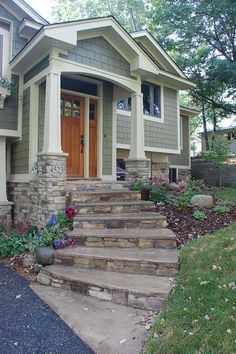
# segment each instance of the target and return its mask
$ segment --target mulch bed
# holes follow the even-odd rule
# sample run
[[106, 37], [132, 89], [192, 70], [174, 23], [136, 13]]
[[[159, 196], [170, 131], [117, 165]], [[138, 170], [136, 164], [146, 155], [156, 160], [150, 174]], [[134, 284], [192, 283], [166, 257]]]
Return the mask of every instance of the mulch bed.
[[179, 249], [182, 244], [185, 244], [198, 237], [205, 234], [210, 234], [214, 232], [219, 229], [226, 227], [236, 220], [236, 205], [231, 207], [230, 213], [222, 213], [216, 212], [210, 209], [202, 208], [196, 209], [198, 210], [204, 211], [208, 218], [202, 221], [194, 219], [193, 212], [195, 209], [191, 208], [187, 208], [177, 209], [170, 205], [157, 205], [156, 209], [158, 213], [167, 217], [168, 224], [168, 228], [172, 230], [176, 234], [177, 238], [177, 245]]
[[28, 281], [32, 283], [36, 283], [37, 274], [35, 272], [34, 274], [33, 268], [32, 266], [28, 267], [24, 267], [23, 264], [23, 256], [18, 256], [20, 257], [13, 257], [3, 260], [3, 262], [9, 265], [15, 270], [17, 274], [28, 280]]

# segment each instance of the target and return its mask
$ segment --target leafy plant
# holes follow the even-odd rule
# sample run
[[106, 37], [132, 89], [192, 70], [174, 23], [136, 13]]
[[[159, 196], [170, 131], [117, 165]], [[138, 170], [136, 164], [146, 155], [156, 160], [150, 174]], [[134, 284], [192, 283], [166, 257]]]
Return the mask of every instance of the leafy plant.
[[150, 199], [155, 203], [161, 202], [162, 203], [169, 204], [173, 203], [173, 197], [170, 190], [170, 184], [169, 179], [165, 179], [161, 177], [155, 176], [154, 176], [151, 181], [151, 188], [150, 193], [151, 191]]
[[140, 192], [143, 188], [144, 189], [148, 191], [150, 191], [152, 186], [152, 180], [153, 179], [145, 177], [147, 178], [137, 179], [136, 179], [132, 187], [133, 190], [136, 191]]
[[178, 195], [175, 201], [175, 207], [180, 208], [192, 207], [191, 206], [190, 202], [191, 200], [191, 199], [196, 193], [197, 192], [190, 188], [185, 191], [185, 192]]
[[213, 211], [220, 213], [228, 213], [230, 212], [230, 208], [226, 205], [223, 204], [219, 205], [221, 204], [217, 205], [213, 208]]
[[201, 211], [197, 210], [193, 212], [193, 217], [197, 220], [205, 220], [207, 217], [206, 213], [203, 211]]

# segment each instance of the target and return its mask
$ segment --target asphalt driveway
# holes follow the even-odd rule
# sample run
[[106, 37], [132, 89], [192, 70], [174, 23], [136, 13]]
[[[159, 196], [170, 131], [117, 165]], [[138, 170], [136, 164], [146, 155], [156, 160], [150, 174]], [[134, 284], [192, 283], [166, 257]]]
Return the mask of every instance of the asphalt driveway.
[[0, 354], [94, 354], [94, 352], [86, 346], [80, 338], [76, 336], [72, 330], [43, 302], [38, 298], [28, 286], [28, 282], [13, 271], [10, 266], [0, 262]]

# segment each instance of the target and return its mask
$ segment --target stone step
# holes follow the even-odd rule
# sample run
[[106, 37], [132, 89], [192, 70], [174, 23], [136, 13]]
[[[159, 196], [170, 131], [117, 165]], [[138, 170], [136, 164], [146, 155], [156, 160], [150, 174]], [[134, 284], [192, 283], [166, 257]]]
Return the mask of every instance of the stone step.
[[50, 285], [55, 287], [74, 291], [100, 299], [137, 308], [149, 310], [160, 310], [168, 296], [171, 290], [173, 284], [172, 279], [165, 277], [121, 273], [104, 271], [100, 270], [80, 269], [76, 267], [71, 267], [59, 265], [53, 265], [45, 268], [38, 274], [37, 278], [38, 282], [44, 285]]
[[74, 224], [74, 228], [88, 229], [117, 228], [159, 228], [167, 226], [166, 217], [158, 214], [154, 212], [144, 212], [139, 214], [135, 213], [131, 213], [107, 214], [92, 214], [88, 216], [84, 216], [78, 215], [75, 217]]
[[73, 202], [73, 203], [76, 208], [79, 215], [94, 214], [101, 214], [120, 213], [136, 213], [141, 212], [147, 210], [151, 211], [150, 210], [154, 211], [155, 209], [153, 202], [149, 201], [136, 200], [128, 201], [124, 200], [126, 201], [107, 201], [89, 202], [81, 203], [77, 202]]
[[94, 191], [78, 191], [70, 192], [70, 201], [72, 204], [81, 203], [89, 201], [91, 202], [106, 201], [116, 201], [139, 200], [141, 199], [141, 194], [138, 192], [131, 191], [115, 190], [109, 190], [111, 191], [103, 190], [96, 191], [98, 190]]
[[92, 192], [100, 190], [111, 191], [115, 190], [116, 191], [129, 191], [129, 186], [128, 182], [122, 181], [104, 181], [97, 179], [71, 179], [67, 178], [66, 189], [69, 192], [85, 192], [89, 191]]
[[125, 273], [165, 276], [175, 276], [178, 271], [178, 257], [177, 250], [138, 249], [100, 248], [76, 247], [56, 251], [55, 264], [59, 264], [71, 266], [75, 266], [86, 269], [104, 270]]
[[124, 229], [120, 229], [75, 229], [70, 233], [71, 237], [76, 238], [78, 243], [78, 245], [90, 247], [111, 247], [128, 248], [132, 248], [136, 247], [142, 249], [150, 248], [159, 249], [165, 248], [166, 249], [176, 249], [176, 235], [170, 230], [166, 228], [144, 229], [134, 228]]

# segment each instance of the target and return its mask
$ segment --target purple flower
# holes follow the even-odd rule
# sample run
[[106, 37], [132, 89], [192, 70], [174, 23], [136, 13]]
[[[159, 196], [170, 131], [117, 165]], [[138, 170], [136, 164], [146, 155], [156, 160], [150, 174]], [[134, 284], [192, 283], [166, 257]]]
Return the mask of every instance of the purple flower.
[[65, 246], [65, 242], [61, 240], [54, 240], [53, 243], [54, 248], [64, 248]]
[[68, 233], [65, 232], [63, 236], [64, 236], [64, 239], [68, 239], [69, 237]]
[[48, 224], [49, 228], [51, 226], [53, 226], [57, 224], [57, 219], [55, 215], [53, 214], [50, 219]]

